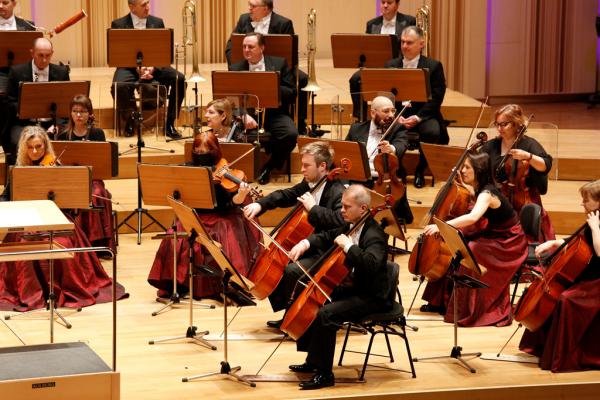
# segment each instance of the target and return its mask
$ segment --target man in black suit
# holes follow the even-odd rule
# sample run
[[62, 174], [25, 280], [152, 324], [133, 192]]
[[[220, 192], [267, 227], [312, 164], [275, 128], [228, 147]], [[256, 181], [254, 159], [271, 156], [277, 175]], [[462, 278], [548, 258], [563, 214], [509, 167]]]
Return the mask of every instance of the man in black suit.
[[[424, 103], [413, 103], [400, 121], [408, 131], [417, 133], [421, 142], [443, 144], [448, 144], [449, 140], [448, 133], [441, 112], [441, 107], [446, 91], [446, 82], [442, 63], [438, 61], [421, 55], [424, 44], [423, 30], [415, 26], [408, 26], [401, 35], [401, 45], [402, 57], [394, 58], [386, 63], [385, 68], [411, 68], [428, 69], [431, 92], [431, 100]], [[424, 184], [424, 171], [427, 166], [427, 161], [419, 147], [419, 162], [414, 173], [414, 187], [421, 188]]]
[[[374, 183], [374, 179], [378, 177], [378, 173], [375, 169], [374, 164], [374, 158], [380, 151], [384, 153], [393, 154], [397, 156], [401, 166], [403, 156], [408, 146], [408, 139], [404, 128], [400, 126], [392, 132], [387, 140], [381, 140], [383, 134], [394, 119], [396, 111], [394, 104], [390, 99], [384, 96], [378, 96], [373, 99], [370, 110], [370, 119], [365, 122], [356, 123], [352, 125], [345, 140], [350, 141], [360, 142], [364, 144], [367, 150], [371, 172], [373, 179], [365, 184], [372, 189]], [[412, 223], [413, 217], [405, 192], [404, 196], [396, 201], [394, 208], [397, 217], [403, 219], [408, 224]], [[398, 175], [403, 181], [407, 177], [403, 167], [398, 169]]]
[[[248, 0], [249, 12], [241, 15], [232, 33], [243, 34], [253, 32], [257, 32], [263, 34], [283, 34], [294, 35], [294, 30], [293, 23], [290, 19], [273, 12], [273, 0]], [[306, 131], [307, 103], [308, 99], [307, 92], [301, 91], [298, 94], [298, 111], [299, 131], [303, 133]], [[308, 83], [308, 75], [299, 69], [299, 87], [302, 88]], [[228, 65], [231, 65], [231, 38], [227, 43], [225, 52]], [[295, 71], [293, 71], [294, 75], [293, 81], [296, 82], [295, 75]]]
[[[290, 188], [275, 191], [243, 208], [247, 218], [254, 218], [271, 209], [289, 207], [297, 205], [303, 207], [308, 215], [308, 221], [317, 233], [344, 225], [341, 210], [341, 202], [344, 185], [338, 180], [326, 180], [333, 161], [333, 151], [326, 142], [314, 142], [306, 145], [301, 150], [302, 158], [301, 171], [304, 176], [304, 180]], [[298, 279], [304, 275], [301, 269], [295, 264], [290, 264], [286, 268], [280, 283], [269, 297], [274, 313], [286, 308]], [[317, 252], [308, 252], [300, 263], [308, 269], [321, 254]], [[277, 329], [282, 321], [268, 321], [267, 325]], [[324, 183], [312, 193], [312, 189], [319, 182]]]
[[300, 382], [300, 388], [305, 390], [321, 388], [334, 385], [334, 376], [332, 371], [336, 340], [336, 332], [344, 322], [357, 319], [369, 314], [388, 310], [392, 305], [386, 297], [390, 286], [386, 270], [388, 236], [371, 216], [366, 217], [365, 223], [353, 231], [350, 231], [361, 219], [364, 214], [369, 212], [370, 196], [367, 190], [362, 185], [352, 185], [344, 193], [342, 199], [342, 213], [346, 226], [312, 235], [292, 248], [290, 255], [296, 259], [310, 249], [315, 248], [325, 250], [335, 244], [345, 252], [344, 266], [348, 269], [348, 277], [331, 293], [332, 302], [325, 305], [319, 310], [315, 319], [307, 330], [297, 341], [297, 350], [308, 353], [304, 364], [288, 366], [292, 372], [311, 372], [315, 374], [310, 381]]
[[[264, 38], [261, 33], [252, 32], [247, 34], [243, 42], [243, 51], [245, 60], [229, 66], [230, 71], [274, 71], [279, 72], [280, 80], [280, 94], [281, 104], [279, 108], [271, 108], [266, 110], [264, 127], [271, 135], [270, 140], [266, 147], [266, 151], [272, 155], [265, 164], [258, 178], [258, 182], [262, 184], [268, 183], [270, 179], [270, 174], [273, 169], [280, 169], [285, 163], [296, 144], [298, 133], [293, 121], [289, 115], [289, 105], [294, 99], [296, 92], [293, 76], [288, 67], [285, 58], [264, 55]], [[245, 129], [254, 129], [258, 126], [255, 119], [246, 114]]]
[[10, 153], [7, 157], [7, 163], [12, 166], [16, 160], [16, 150], [23, 128], [28, 125], [33, 125], [40, 122], [43, 128], [48, 129], [51, 125], [51, 121], [39, 121], [21, 120], [17, 118], [19, 96], [20, 92], [20, 82], [33, 82], [66, 81], [70, 80], [68, 67], [51, 63], [51, 59], [53, 54], [53, 47], [51, 42], [45, 38], [39, 38], [34, 41], [31, 51], [32, 57], [32, 61], [28, 63], [16, 65], [11, 67], [8, 78], [8, 88], [7, 92], [8, 100], [9, 127], [6, 129], [3, 144], [6, 153]]
[[[142, 67], [141, 72], [134, 68], [117, 68], [113, 78], [113, 82], [124, 83], [149, 83], [155, 81], [166, 87], [168, 92], [168, 100], [167, 122], [164, 133], [171, 138], [181, 138], [181, 134], [175, 129], [175, 121], [179, 112], [185, 93], [185, 76], [170, 66], [164, 67]], [[128, 0], [130, 11], [128, 15], [112, 21], [111, 29], [156, 29], [165, 28], [163, 20], [150, 14], [150, 0]], [[130, 114], [136, 108], [133, 99], [134, 86], [130, 85], [123, 85], [117, 89], [119, 107], [128, 122], [126, 130], [128, 135], [133, 135]], [[114, 98], [114, 86], [111, 86], [111, 93]]]
[[[399, 41], [402, 32], [407, 26], [416, 25], [416, 21], [415, 17], [398, 12], [398, 9], [400, 0], [380, 0], [380, 8], [382, 15], [367, 21], [366, 26], [366, 34], [392, 34], [397, 36]], [[353, 116], [359, 120], [364, 121], [366, 117], [366, 106], [363, 110], [362, 119], [359, 108], [361, 85], [361, 75], [359, 70], [352, 75], [349, 81], [351, 94], [353, 105]]]

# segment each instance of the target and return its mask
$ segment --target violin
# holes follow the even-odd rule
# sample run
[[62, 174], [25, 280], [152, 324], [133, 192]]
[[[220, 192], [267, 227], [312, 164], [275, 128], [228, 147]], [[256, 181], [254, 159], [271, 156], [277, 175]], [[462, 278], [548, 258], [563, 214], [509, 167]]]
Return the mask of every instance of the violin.
[[[232, 193], [237, 191], [241, 183], [246, 181], [245, 173], [241, 170], [231, 168], [230, 165], [225, 158], [221, 158], [215, 167], [213, 174], [213, 180], [219, 184], [225, 191]], [[262, 197], [262, 192], [256, 189], [257, 188], [250, 187], [250, 195], [256, 199]]]
[[46, 153], [42, 159], [39, 164], [39, 166], [51, 166], [60, 165], [60, 161], [52, 154], [48, 153]]
[[[300, 201], [271, 232], [272, 241], [268, 247], [258, 257], [248, 277], [255, 285], [251, 293], [259, 300], [263, 299], [270, 295], [275, 289], [281, 278], [286, 267], [289, 262], [289, 258], [281, 249], [289, 251], [299, 242], [307, 237], [313, 232], [314, 228], [308, 221], [308, 214]], [[347, 173], [351, 167], [349, 159], [342, 159], [340, 167], [332, 169], [327, 175], [323, 176], [311, 190], [311, 194], [317, 192], [326, 182], [334, 179], [343, 172]]]
[[[424, 224], [429, 223], [433, 215], [445, 222], [467, 213], [470, 204], [473, 200], [473, 196], [467, 187], [462, 184], [457, 178], [461, 167], [469, 152], [477, 151], [487, 140], [486, 132], [480, 132], [476, 135], [477, 141], [470, 146], [468, 144], [483, 114], [487, 100], [481, 104], [479, 116], [471, 131], [465, 150], [454, 167], [448, 179], [438, 193], [434, 202], [424, 219]], [[415, 275], [420, 275], [430, 281], [434, 281], [442, 277], [446, 272], [453, 256], [440, 235], [430, 235], [420, 234], [412, 250], [409, 260], [409, 271]]]
[[589, 224], [585, 223], [548, 257], [542, 262], [542, 276], [534, 281], [524, 291], [515, 308], [515, 319], [532, 332], [540, 328], [551, 315], [563, 291], [570, 287], [588, 265], [593, 255], [593, 250], [585, 240], [585, 230]]
[[390, 195], [393, 199], [397, 200], [403, 197], [406, 191], [406, 189], [402, 181], [398, 178], [397, 173], [400, 163], [398, 157], [394, 154], [385, 153], [381, 152], [375, 156], [373, 163], [378, 175], [373, 188], [375, 191], [385, 196]]

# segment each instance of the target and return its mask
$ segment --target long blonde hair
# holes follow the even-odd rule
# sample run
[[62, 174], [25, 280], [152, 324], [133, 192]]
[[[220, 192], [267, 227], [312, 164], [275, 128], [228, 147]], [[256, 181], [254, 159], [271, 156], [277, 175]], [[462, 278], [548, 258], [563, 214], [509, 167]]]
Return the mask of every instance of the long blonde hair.
[[26, 126], [22, 132], [18, 145], [16, 165], [21, 166], [30, 166], [34, 165], [33, 161], [29, 157], [27, 153], [27, 143], [31, 140], [35, 138], [41, 139], [45, 147], [45, 152], [44, 156], [50, 154], [54, 156], [55, 154], [48, 136], [45, 130], [38, 126]]

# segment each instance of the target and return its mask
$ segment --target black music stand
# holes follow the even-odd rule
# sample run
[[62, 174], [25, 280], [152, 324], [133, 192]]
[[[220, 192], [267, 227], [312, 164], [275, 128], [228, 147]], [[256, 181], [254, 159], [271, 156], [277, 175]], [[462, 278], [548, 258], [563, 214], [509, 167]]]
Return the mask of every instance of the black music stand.
[[451, 351], [450, 355], [427, 357], [421, 358], [414, 357], [413, 361], [418, 361], [447, 358], [453, 358], [457, 360], [472, 373], [477, 372], [463, 357], [467, 356], [480, 357], [482, 352], [462, 353], [462, 347], [458, 345], [458, 332], [457, 311], [458, 307], [457, 300], [456, 291], [459, 287], [475, 289], [488, 288], [488, 285], [468, 275], [459, 275], [458, 270], [461, 265], [470, 270], [480, 275], [485, 274], [485, 268], [478, 266], [475, 258], [467, 244], [463, 235], [458, 229], [435, 217], [434, 216], [433, 221], [438, 226], [440, 235], [442, 236], [450, 251], [454, 255], [450, 263], [450, 277], [453, 283], [454, 331], [454, 345]]
[[[216, 198], [210, 170], [204, 167], [146, 164], [138, 164], [138, 171], [144, 195], [144, 201], [146, 205], [163, 206], [171, 206], [166, 197], [171, 196], [177, 200], [185, 202], [196, 208], [211, 209], [216, 206]], [[175, 220], [172, 227], [173, 234], [165, 233], [153, 236], [153, 239], [173, 238], [173, 290], [169, 299], [157, 298], [156, 301], [165, 304], [159, 310], [152, 312], [152, 316], [156, 316], [168, 308], [178, 304], [185, 304], [177, 290], [177, 240], [188, 235], [184, 232], [177, 232]], [[190, 290], [190, 299], [188, 303], [193, 307], [193, 286]], [[214, 305], [197, 304], [201, 307], [215, 309]]]
[[172, 207], [177, 217], [181, 222], [188, 234], [191, 250], [195, 241], [197, 241], [209, 251], [223, 272], [223, 276], [222, 280], [223, 284], [224, 336], [224, 361], [221, 361], [221, 366], [219, 372], [198, 375], [182, 378], [182, 382], [188, 382], [192, 380], [219, 375], [224, 375], [232, 378], [239, 382], [255, 387], [256, 384], [236, 374], [242, 367], [231, 367], [228, 361], [228, 299], [241, 306], [256, 305], [249, 293], [251, 289], [252, 283], [241, 275], [239, 273], [231, 263], [227, 257], [222, 251], [219, 243], [213, 241], [207, 233], [194, 209], [187, 206], [183, 203], [174, 199], [169, 196], [168, 200]]

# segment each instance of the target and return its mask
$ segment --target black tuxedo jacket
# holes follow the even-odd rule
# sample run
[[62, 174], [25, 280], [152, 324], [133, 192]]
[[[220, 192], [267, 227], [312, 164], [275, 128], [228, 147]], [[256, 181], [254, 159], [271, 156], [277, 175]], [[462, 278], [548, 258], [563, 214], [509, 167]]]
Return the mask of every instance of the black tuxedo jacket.
[[[341, 199], [345, 186], [338, 180], [335, 180], [326, 182], [318, 205], [315, 205], [308, 214], [308, 222], [315, 228], [315, 232], [320, 232], [342, 226], [345, 224], [341, 214]], [[261, 214], [268, 210], [295, 206], [298, 202], [297, 198], [310, 190], [308, 183], [304, 180], [290, 188], [278, 190], [271, 193], [269, 195], [258, 200], [258, 203], [262, 206]]]
[[24, 20], [24, 19], [15, 16], [16, 25], [18, 31], [34, 31], [35, 29], [33, 21]]
[[[408, 26], [412, 25], [416, 25], [416, 18], [412, 16], [403, 14], [398, 12], [396, 15], [396, 29], [395, 33], [399, 39], [403, 30]], [[379, 16], [368, 21], [366, 25], [366, 34], [380, 34], [383, 26], [383, 16]]]
[[[265, 63], [265, 71], [274, 71], [279, 72], [280, 78], [280, 96], [281, 104], [280, 111], [287, 113], [288, 106], [294, 101], [296, 94], [295, 80], [293, 79], [293, 75], [289, 68], [285, 59], [281, 57], [264, 55]], [[249, 64], [247, 60], [244, 60], [229, 66], [229, 71], [249, 71]]]
[[[388, 236], [373, 218], [369, 217], [363, 227], [359, 240], [359, 244], [351, 246], [345, 257], [344, 265], [353, 273], [354, 286], [358, 294], [376, 298], [386, 302], [389, 291], [388, 276], [386, 270]], [[340, 234], [348, 231], [349, 225], [319, 233], [311, 234], [308, 238], [311, 249], [325, 251], [332, 246], [336, 237]]]
[[[351, 141], [364, 143], [366, 147], [368, 139], [371, 120], [366, 120], [368, 121], [353, 124], [350, 129], [345, 139], [347, 141]], [[391, 135], [388, 141], [396, 148], [395, 155], [401, 160], [408, 147], [408, 139], [405, 131], [400, 125]]]
[[[272, 11], [268, 34], [289, 34], [293, 35], [295, 33], [292, 21], [289, 19], [273, 12]], [[251, 24], [251, 18], [248, 12], [241, 15], [232, 33], [243, 34], [253, 32], [255, 31]], [[232, 47], [231, 39], [229, 39], [227, 43], [225, 52], [228, 64], [230, 64], [231, 45]]]
[[[112, 29], [134, 29], [133, 21], [130, 14], [125, 15], [125, 16], [112, 21], [111, 26]], [[146, 22], [146, 29], [155, 29], [166, 28], [162, 19], [154, 16], [148, 15]]]

